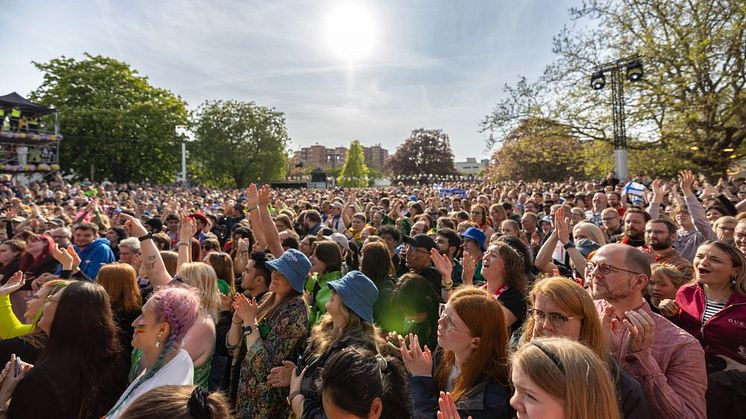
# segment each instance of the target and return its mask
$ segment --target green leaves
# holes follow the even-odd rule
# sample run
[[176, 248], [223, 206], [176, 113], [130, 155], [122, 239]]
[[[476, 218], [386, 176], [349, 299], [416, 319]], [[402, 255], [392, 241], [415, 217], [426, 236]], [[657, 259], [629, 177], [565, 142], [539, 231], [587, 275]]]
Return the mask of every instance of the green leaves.
[[287, 164], [287, 155], [286, 148], [289, 141], [283, 113], [258, 105], [253, 102], [225, 101], [204, 102], [192, 116], [192, 129], [195, 135], [195, 141], [189, 144], [190, 158], [193, 162], [195, 179], [208, 185], [241, 188], [252, 182], [267, 182], [283, 178]]
[[337, 178], [337, 182], [340, 186], [347, 187], [368, 187], [368, 174], [369, 170], [364, 161], [365, 159], [363, 147], [358, 140], [353, 140], [346, 155], [345, 161], [341, 171]]
[[126, 64], [111, 58], [86, 54], [84, 59], [80, 61], [64, 57], [57, 58], [45, 63], [34, 63], [38, 69], [44, 73], [43, 83], [32, 95], [32, 99], [58, 109], [60, 124], [64, 140], [60, 143], [62, 168], [83, 177], [95, 170], [95, 179], [106, 177], [116, 181], [149, 181], [157, 183], [172, 182], [179, 167], [179, 140], [175, 132], [177, 126], [187, 125], [186, 104], [171, 92], [150, 86], [146, 78], [140, 76]]

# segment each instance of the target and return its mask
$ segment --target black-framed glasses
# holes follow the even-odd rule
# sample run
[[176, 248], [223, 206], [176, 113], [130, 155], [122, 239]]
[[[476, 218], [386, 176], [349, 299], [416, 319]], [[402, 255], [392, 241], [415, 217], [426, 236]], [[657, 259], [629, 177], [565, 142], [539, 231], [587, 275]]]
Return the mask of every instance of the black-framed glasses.
[[579, 318], [572, 316], [566, 316], [560, 313], [555, 312], [551, 312], [547, 313], [541, 310], [537, 309], [530, 309], [529, 314], [534, 318], [535, 322], [542, 323], [542, 324], [546, 321], [547, 317], [554, 328], [561, 328], [568, 321], [572, 319]]
[[593, 262], [588, 262], [586, 265], [586, 274], [591, 274], [595, 271], [598, 270], [602, 275], [606, 275], [610, 274], [615, 271], [619, 271], [628, 273], [633, 274], [642, 274], [639, 272], [633, 271], [621, 268], [606, 264], [600, 263], [602, 264], [597, 264]]
[[185, 282], [182, 278], [177, 275], [173, 277], [171, 281], [169, 281], [169, 285], [174, 285], [185, 284]]

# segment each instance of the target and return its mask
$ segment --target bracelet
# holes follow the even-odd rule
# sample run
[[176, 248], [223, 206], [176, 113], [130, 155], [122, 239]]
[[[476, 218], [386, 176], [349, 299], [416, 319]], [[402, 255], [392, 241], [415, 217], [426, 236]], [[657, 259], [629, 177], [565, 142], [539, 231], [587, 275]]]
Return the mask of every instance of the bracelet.
[[153, 235], [152, 233], [149, 233], [143, 236], [138, 237], [138, 241], [141, 242], [146, 241], [144, 240], [152, 239]]
[[231, 320], [231, 323], [234, 324], [242, 324], [242, 321], [235, 322]]
[[288, 395], [286, 399], [288, 405], [292, 406], [292, 402], [297, 396], [302, 395], [302, 392], [298, 390], [296, 390]]
[[441, 282], [441, 286], [444, 290], [448, 290], [452, 289], [453, 285], [453, 281], [449, 281], [451, 282]]
[[177, 245], [177, 247], [182, 246], [191, 246], [191, 243], [187, 243], [179, 242]]

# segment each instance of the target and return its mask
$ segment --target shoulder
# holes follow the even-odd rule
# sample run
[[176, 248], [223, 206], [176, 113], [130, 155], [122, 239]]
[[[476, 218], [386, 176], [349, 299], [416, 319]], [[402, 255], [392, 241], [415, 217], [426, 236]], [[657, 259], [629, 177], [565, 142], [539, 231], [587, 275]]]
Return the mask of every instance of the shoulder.
[[688, 347], [690, 346], [697, 349], [702, 352], [701, 346], [698, 340], [689, 333], [670, 321], [666, 318], [658, 314], [648, 310], [648, 313], [652, 318], [655, 324], [656, 341], [661, 345], [671, 348], [675, 346], [684, 347]]

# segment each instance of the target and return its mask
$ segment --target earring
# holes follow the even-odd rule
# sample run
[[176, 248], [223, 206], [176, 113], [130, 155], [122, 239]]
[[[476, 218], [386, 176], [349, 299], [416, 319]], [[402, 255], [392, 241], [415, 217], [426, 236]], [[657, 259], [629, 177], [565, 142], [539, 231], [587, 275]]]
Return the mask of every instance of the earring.
[[158, 349], [160, 347], [161, 343], [160, 341], [161, 337], [161, 333], [159, 333], [157, 337], [157, 340], [155, 344], [155, 348]]

